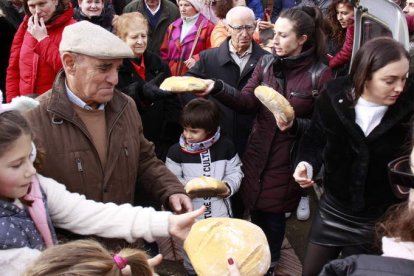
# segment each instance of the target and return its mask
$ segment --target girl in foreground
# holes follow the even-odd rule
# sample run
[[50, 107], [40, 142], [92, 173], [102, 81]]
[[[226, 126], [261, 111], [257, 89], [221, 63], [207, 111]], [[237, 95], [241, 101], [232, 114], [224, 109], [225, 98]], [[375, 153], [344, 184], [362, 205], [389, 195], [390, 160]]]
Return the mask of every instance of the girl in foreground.
[[138, 238], [143, 238], [149, 241], [153, 241], [155, 237], [172, 235], [181, 239], [185, 238], [196, 218], [204, 212], [204, 208], [182, 215], [173, 215], [169, 212], [157, 212], [151, 208], [134, 207], [129, 204], [118, 205], [111, 203], [100, 203], [90, 200], [86, 200], [84, 196], [68, 192], [64, 185], [36, 173], [33, 163], [35, 156], [35, 148], [32, 142], [32, 135], [28, 123], [18, 111], [2, 111], [6, 107], [0, 105], [0, 214], [0, 266], [4, 275], [17, 275], [25, 268], [26, 264], [38, 256], [44, 248], [52, 246], [57, 243], [54, 226], [68, 230], [81, 235], [94, 235], [111, 238], [122, 238], [131, 243]]

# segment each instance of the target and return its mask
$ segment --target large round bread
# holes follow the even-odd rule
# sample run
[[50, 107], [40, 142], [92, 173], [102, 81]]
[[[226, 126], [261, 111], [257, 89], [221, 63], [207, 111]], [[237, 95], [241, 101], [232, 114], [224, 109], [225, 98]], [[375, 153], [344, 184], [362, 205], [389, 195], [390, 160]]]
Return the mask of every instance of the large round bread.
[[270, 252], [267, 240], [262, 230], [257, 226], [248, 221], [230, 218], [210, 218], [196, 222], [193, 226], [184, 244], [184, 248], [198, 276], [204, 276], [229, 275], [227, 267], [227, 260], [230, 256], [235, 260], [239, 267], [242, 276], [261, 276], [265, 274], [270, 265]]
[[254, 91], [255, 96], [273, 113], [278, 113], [285, 122], [290, 122], [294, 117], [294, 112], [293, 108], [285, 97], [275, 90], [270, 87], [266, 86], [258, 86]]
[[160, 88], [161, 89], [167, 91], [178, 93], [183, 92], [200, 92], [204, 91], [207, 87], [207, 86], [201, 79], [193, 77], [185, 76], [173, 76], [168, 78], [167, 78], [161, 83]]
[[188, 181], [185, 187], [186, 192], [193, 198], [198, 197], [214, 197], [220, 194], [222, 194], [228, 191], [228, 189], [225, 183], [210, 177], [202, 176], [198, 177], [192, 179], [192, 180]]

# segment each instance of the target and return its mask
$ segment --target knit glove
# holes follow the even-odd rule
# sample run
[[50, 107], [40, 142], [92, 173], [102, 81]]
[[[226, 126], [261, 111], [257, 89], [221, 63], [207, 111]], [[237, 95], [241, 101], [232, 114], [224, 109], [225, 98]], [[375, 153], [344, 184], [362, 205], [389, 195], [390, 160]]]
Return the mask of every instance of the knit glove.
[[173, 97], [174, 95], [173, 93], [159, 89], [159, 86], [164, 79], [164, 73], [161, 73], [153, 79], [145, 83], [142, 88], [142, 97], [145, 101], [152, 102], [158, 101], [167, 98]]

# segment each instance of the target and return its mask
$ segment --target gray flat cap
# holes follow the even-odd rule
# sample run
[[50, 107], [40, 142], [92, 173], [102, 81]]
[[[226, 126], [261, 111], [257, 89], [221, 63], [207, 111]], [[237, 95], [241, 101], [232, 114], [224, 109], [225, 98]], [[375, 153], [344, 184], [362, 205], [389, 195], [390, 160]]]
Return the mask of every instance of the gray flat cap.
[[114, 34], [99, 26], [85, 20], [70, 25], [65, 28], [62, 35], [62, 39], [59, 48], [60, 53], [66, 52], [70, 52], [82, 54], [97, 58], [104, 59], [130, 58], [135, 57], [130, 47]]

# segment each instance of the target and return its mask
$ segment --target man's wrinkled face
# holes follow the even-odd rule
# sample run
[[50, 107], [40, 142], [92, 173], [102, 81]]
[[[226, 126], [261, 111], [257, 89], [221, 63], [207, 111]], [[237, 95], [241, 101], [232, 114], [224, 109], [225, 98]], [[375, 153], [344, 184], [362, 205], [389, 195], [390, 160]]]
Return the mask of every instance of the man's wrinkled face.
[[235, 48], [239, 51], [243, 51], [247, 50], [250, 45], [251, 44], [255, 27], [255, 19], [249, 14], [240, 14], [240, 16], [231, 20], [231, 22], [227, 22], [227, 28], [226, 28], [229, 33], [231, 37], [231, 42], [234, 48]]
[[118, 82], [118, 70], [122, 63], [122, 59], [100, 59], [83, 55], [78, 55], [75, 60], [73, 71], [73, 77], [69, 86], [77, 96], [90, 106], [98, 105], [109, 102], [113, 96], [115, 86]]

